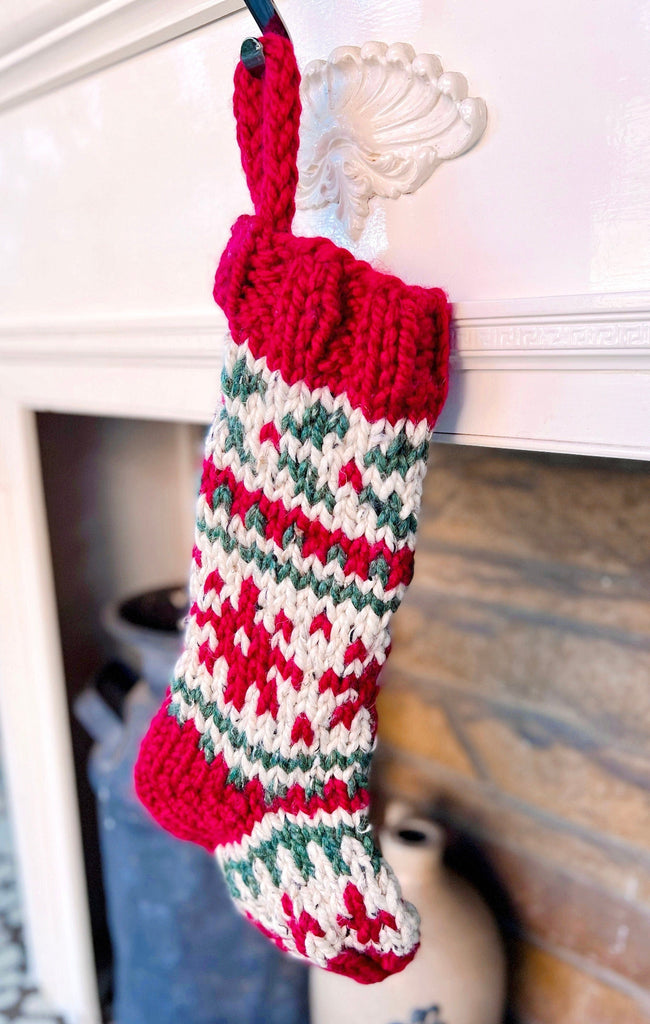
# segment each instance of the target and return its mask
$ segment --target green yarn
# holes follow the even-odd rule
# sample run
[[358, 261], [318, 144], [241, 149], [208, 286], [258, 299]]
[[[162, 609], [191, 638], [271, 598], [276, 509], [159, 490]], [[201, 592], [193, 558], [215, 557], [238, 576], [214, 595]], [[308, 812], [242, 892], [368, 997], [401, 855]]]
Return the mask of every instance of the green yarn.
[[[310, 442], [320, 451], [327, 434], [334, 433], [342, 441], [351, 427], [349, 419], [340, 406], [330, 411], [317, 398], [305, 411], [301, 421], [291, 411], [285, 414], [281, 422], [281, 433], [288, 433], [301, 442]], [[397, 471], [404, 479], [408, 471], [416, 462], [427, 459], [429, 446], [428, 439], [414, 446], [404, 433], [399, 433], [388, 445], [385, 450], [380, 446], [372, 447], [364, 456], [365, 467], [375, 466], [384, 479]], [[239, 399], [244, 405], [252, 395], [265, 396], [268, 386], [262, 372], [256, 373], [250, 370], [244, 357], [236, 360], [230, 373], [224, 368], [222, 375], [222, 387], [224, 395], [232, 399]]]
[[230, 399], [238, 398], [245, 403], [251, 395], [257, 394], [263, 397], [266, 393], [268, 385], [261, 373], [256, 373], [249, 369], [245, 357], [236, 360], [230, 373], [224, 365], [221, 377], [221, 383], [223, 395]]
[[268, 573], [276, 583], [280, 584], [288, 578], [298, 592], [310, 588], [318, 598], [329, 597], [335, 606], [349, 600], [358, 612], [369, 606], [380, 619], [388, 612], [394, 612], [401, 604], [401, 597], [396, 595], [389, 600], [382, 600], [371, 591], [364, 593], [354, 580], [341, 584], [331, 576], [319, 577], [311, 568], [302, 573], [292, 562], [284, 561], [272, 551], [265, 552], [254, 543], [246, 546], [240, 543], [221, 526], [208, 527], [204, 520], [198, 520], [196, 529], [206, 536], [210, 544], [220, 544], [227, 555], [236, 550], [246, 564], [254, 563], [262, 573]]
[[289, 851], [304, 880], [315, 877], [315, 866], [308, 853], [308, 845], [313, 842], [324, 851], [337, 876], [351, 876], [351, 867], [344, 858], [341, 851], [342, 842], [347, 836], [359, 842], [370, 859], [373, 871], [378, 874], [381, 863], [381, 857], [370, 832], [363, 831], [369, 826], [365, 815], [357, 827], [341, 824], [336, 826], [299, 824], [294, 821], [285, 821], [280, 828], [274, 829], [272, 837], [251, 847], [246, 857], [241, 859], [229, 858], [222, 863], [227, 878], [237, 887], [237, 876], [247, 885], [247, 878], [254, 877], [253, 868], [255, 861], [261, 861], [267, 868], [274, 885], [281, 887], [281, 872], [277, 862], [278, 852], [281, 846]]
[[302, 421], [298, 421], [292, 413], [286, 413], [281, 422], [281, 433], [288, 433], [301, 442], [309, 442], [321, 451], [326, 436], [333, 433], [341, 440], [346, 436], [350, 426], [350, 422], [340, 407], [331, 412], [326, 409], [319, 400], [315, 400], [305, 411]]
[[[286, 469], [295, 485], [294, 491], [295, 495], [304, 494], [311, 507], [322, 502], [329, 514], [334, 514], [339, 496], [326, 484], [318, 485], [318, 471], [312, 463], [294, 458], [286, 450], [281, 452], [278, 458], [278, 473]], [[412, 513], [403, 517], [404, 503], [396, 491], [387, 498], [379, 497], [371, 486], [367, 486], [360, 491], [358, 498], [360, 506], [366, 503], [375, 511], [378, 527], [387, 526], [397, 540], [404, 540], [417, 529], [417, 517]], [[244, 432], [242, 424], [234, 415], [222, 417], [228, 420], [229, 430], [232, 430], [234, 420], [238, 424], [233, 435], [227, 437], [224, 446], [225, 450], [236, 449], [242, 464], [253, 462], [252, 455], [243, 447]], [[224, 503], [223, 499], [225, 483], [215, 489], [213, 496], [213, 509]], [[228, 511], [232, 503], [232, 494], [230, 496]]]
[[[353, 756], [346, 756], [336, 750], [326, 755], [319, 751], [313, 754], [306, 752], [300, 752], [291, 757], [285, 757], [276, 752], [270, 753], [260, 744], [252, 746], [245, 734], [239, 731], [224, 713], [222, 713], [214, 702], [206, 701], [199, 687], [189, 688], [183, 678], [175, 678], [171, 685], [172, 694], [181, 696], [186, 705], [198, 707], [203, 718], [207, 721], [212, 720], [221, 735], [227, 735], [233, 748], [242, 750], [245, 757], [252, 763], [259, 763], [264, 770], [278, 768], [288, 774], [298, 769], [304, 774], [310, 774], [319, 767], [326, 774], [336, 767], [342, 771], [356, 765], [360, 775], [366, 780], [371, 761], [371, 753], [358, 753]], [[199, 746], [203, 749], [209, 764], [215, 757], [213, 740], [207, 731], [201, 735]], [[184, 721], [182, 708], [178, 702], [172, 701], [168, 708], [168, 713], [177, 719], [180, 726]]]
[[393, 473], [397, 472], [405, 479], [409, 469], [419, 461], [427, 461], [429, 446], [428, 439], [414, 447], [404, 434], [398, 434], [389, 445], [385, 452], [379, 447], [371, 448], [364, 456], [364, 466], [368, 467], [372, 465], [379, 471], [384, 480]]

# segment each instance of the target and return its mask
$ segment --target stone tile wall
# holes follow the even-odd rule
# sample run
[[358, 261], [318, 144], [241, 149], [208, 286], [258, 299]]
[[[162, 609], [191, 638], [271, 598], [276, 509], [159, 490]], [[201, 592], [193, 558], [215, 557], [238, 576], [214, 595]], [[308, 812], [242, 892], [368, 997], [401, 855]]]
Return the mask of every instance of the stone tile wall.
[[512, 1019], [527, 1024], [637, 1024], [650, 1023], [650, 465], [446, 446], [433, 447], [424, 495], [414, 581], [393, 624], [393, 648], [380, 699], [378, 778], [385, 793], [407, 796], [450, 826], [452, 862], [471, 864], [500, 917], [513, 949]]

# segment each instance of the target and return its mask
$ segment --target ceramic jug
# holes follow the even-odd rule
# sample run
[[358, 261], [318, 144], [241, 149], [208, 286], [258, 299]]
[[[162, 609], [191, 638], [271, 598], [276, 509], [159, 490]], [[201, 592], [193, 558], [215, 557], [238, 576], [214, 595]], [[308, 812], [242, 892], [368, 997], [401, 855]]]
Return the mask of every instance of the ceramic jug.
[[499, 1024], [503, 1020], [506, 981], [505, 956], [496, 926], [485, 904], [472, 887], [443, 866], [444, 833], [440, 827], [426, 819], [406, 818], [396, 821], [394, 813], [389, 819], [392, 823], [380, 832], [380, 842], [383, 854], [399, 879], [403, 895], [417, 907], [421, 918], [421, 945], [414, 959], [405, 970], [375, 985], [361, 985], [354, 981], [316, 968], [312, 969], [310, 979], [311, 1024]]

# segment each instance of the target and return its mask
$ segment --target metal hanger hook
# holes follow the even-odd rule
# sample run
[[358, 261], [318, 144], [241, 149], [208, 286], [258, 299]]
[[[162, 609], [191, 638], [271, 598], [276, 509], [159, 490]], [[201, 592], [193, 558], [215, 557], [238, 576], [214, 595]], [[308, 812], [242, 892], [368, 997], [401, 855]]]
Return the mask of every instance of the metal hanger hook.
[[[262, 33], [273, 32], [289, 39], [289, 34], [274, 4], [269, 0], [245, 0], [246, 5], [256, 22]], [[264, 68], [264, 56], [262, 44], [256, 38], [246, 38], [242, 44], [240, 55], [242, 62], [249, 72], [257, 77], [262, 75]]]

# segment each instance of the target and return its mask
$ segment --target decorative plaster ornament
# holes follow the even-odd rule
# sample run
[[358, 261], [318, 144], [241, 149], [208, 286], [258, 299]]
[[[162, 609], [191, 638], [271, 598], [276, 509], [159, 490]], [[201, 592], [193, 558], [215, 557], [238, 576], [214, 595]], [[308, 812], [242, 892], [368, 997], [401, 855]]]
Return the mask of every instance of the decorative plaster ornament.
[[301, 144], [298, 159], [300, 178], [297, 204], [300, 209], [318, 208], [336, 202], [338, 215], [352, 240], [360, 236], [369, 212], [369, 203], [374, 195], [394, 199], [417, 190], [441, 162], [463, 154], [481, 138], [488, 118], [484, 100], [468, 97], [467, 79], [457, 72], [444, 72], [438, 56], [416, 53], [407, 43], [366, 42], [362, 47], [346, 46], [335, 49], [327, 60], [314, 60], [304, 69], [301, 90], [302, 105]]

